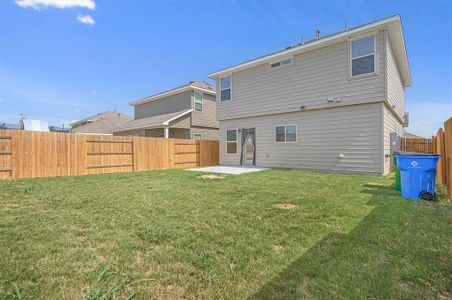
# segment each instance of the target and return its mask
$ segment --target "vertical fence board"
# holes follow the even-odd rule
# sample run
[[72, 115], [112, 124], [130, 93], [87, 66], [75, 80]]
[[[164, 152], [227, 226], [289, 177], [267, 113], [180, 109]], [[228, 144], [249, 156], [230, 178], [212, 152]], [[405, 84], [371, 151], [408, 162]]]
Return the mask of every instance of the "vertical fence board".
[[133, 140], [134, 158], [135, 170], [140, 171], [146, 170], [167, 169], [171, 167], [170, 160], [169, 145], [171, 140], [167, 139], [155, 138], [138, 137], [134, 137]]
[[174, 139], [174, 163], [173, 161], [174, 168], [188, 168], [195, 167], [199, 165], [199, 141], [190, 140], [184, 139]]
[[447, 192], [448, 198], [452, 200], [452, 118], [449, 118], [444, 124], [444, 134], [445, 154], [445, 158], [444, 162], [445, 168], [445, 174], [446, 176], [445, 181], [447, 188]]
[[436, 141], [436, 136], [432, 136], [432, 153], [436, 154], [437, 153], [436, 146], [437, 142]]
[[429, 153], [433, 153], [433, 145], [432, 139], [416, 138], [406, 138], [402, 137], [401, 139], [400, 137], [400, 151], [413, 152]]
[[437, 133], [436, 140], [436, 153], [442, 155], [442, 157], [438, 160], [437, 169], [437, 182], [441, 184], [446, 184], [446, 174], [444, 158], [445, 152], [444, 133], [443, 129], [439, 129]]
[[12, 177], [13, 168], [12, 163], [12, 157], [13, 145], [12, 136], [8, 133], [6, 132], [3, 134], [0, 133], [0, 179], [8, 179]]
[[13, 178], [30, 178], [60, 176], [68, 176], [105, 173], [163, 169], [197, 167], [195, 166], [218, 164], [218, 153], [209, 153], [213, 151], [218, 151], [218, 141], [199, 141], [180, 139], [171, 139], [119, 136], [111, 136], [76, 134], [21, 131], [0, 130], [0, 179]]
[[218, 165], [219, 163], [219, 145], [218, 141], [213, 141], [201, 140], [200, 142], [199, 161], [199, 165], [201, 166]]

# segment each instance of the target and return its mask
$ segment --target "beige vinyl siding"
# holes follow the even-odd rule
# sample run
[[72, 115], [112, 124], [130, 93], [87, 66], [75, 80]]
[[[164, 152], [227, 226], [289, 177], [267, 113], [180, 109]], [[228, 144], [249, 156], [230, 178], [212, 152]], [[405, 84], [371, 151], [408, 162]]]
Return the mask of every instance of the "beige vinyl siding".
[[[169, 138], [177, 138], [186, 139], [190, 138], [190, 131], [187, 129], [174, 128], [170, 128], [169, 131]], [[145, 132], [145, 136], [148, 137], [154, 137], [163, 138], [164, 136], [164, 129], [162, 128], [158, 128], [154, 129], [146, 129]]]
[[386, 42], [387, 64], [387, 94], [388, 102], [391, 106], [393, 105], [396, 112], [400, 118], [404, 118], [405, 106], [405, 93], [403, 84], [397, 64], [394, 56], [392, 50], [389, 39], [386, 36]]
[[[204, 92], [203, 97], [203, 112], [198, 112], [193, 110], [192, 115], [192, 125], [197, 126], [217, 128], [219, 127], [218, 122], [216, 116], [216, 100], [215, 95], [211, 95]], [[194, 98], [193, 100], [193, 108], [194, 110]]]
[[173, 128], [181, 128], [188, 129], [190, 128], [191, 120], [191, 114], [189, 113], [171, 122], [170, 123], [170, 127]]
[[[385, 45], [383, 32], [378, 32], [376, 42], [377, 55], [376, 64], [377, 75], [350, 79], [349, 42], [343, 42], [311, 51], [295, 56], [292, 64], [273, 69], [267, 64], [241, 71], [232, 74], [231, 100], [222, 102], [218, 100], [221, 93], [217, 93], [217, 101], [218, 105], [217, 114], [219, 120], [296, 111], [300, 111], [300, 106], [305, 106], [306, 110], [337, 105], [327, 103], [328, 97], [340, 97], [341, 105], [366, 102], [385, 101], [385, 64], [384, 59]], [[219, 80], [217, 80], [217, 90], [219, 90]]]
[[383, 107], [383, 121], [384, 125], [383, 130], [384, 130], [383, 134], [384, 154], [384, 173], [388, 173], [390, 170], [390, 163], [391, 157], [385, 157], [390, 154], [390, 134], [394, 132], [398, 134], [398, 136], [402, 136], [403, 132], [403, 125], [387, 105], [385, 104]]
[[189, 129], [171, 128], [170, 128], [169, 132], [169, 136], [170, 138], [187, 139], [191, 139], [190, 132], [190, 130]]
[[202, 135], [202, 139], [205, 140], [218, 140], [219, 138], [219, 129], [217, 128], [210, 128], [193, 126], [191, 128], [191, 138], [193, 137], [193, 133], [199, 133]]
[[135, 119], [138, 119], [146, 117], [150, 117], [167, 113], [181, 111], [192, 108], [191, 107], [192, 91], [189, 91], [166, 97], [150, 102], [134, 106], [135, 115]]
[[[237, 155], [226, 154], [226, 148], [225, 137], [227, 129], [256, 128], [256, 165], [260, 166], [275, 167], [298, 168], [323, 171], [354, 173], [381, 174], [383, 169], [382, 164], [382, 102], [300, 112], [262, 116], [220, 121], [220, 164], [240, 164], [240, 135]], [[286, 124], [297, 124], [297, 143], [275, 143], [275, 125], [283, 125]], [[339, 158], [339, 153], [344, 153], [344, 158]]]
[[146, 136], [145, 134], [145, 130], [143, 129], [141, 130], [134, 130], [126, 131], [114, 132], [113, 135], [118, 136], [138, 136], [142, 137]]
[[164, 136], [164, 128], [156, 128], [154, 129], [146, 129], [145, 132], [145, 136], [148, 137], [156, 137], [163, 138]]

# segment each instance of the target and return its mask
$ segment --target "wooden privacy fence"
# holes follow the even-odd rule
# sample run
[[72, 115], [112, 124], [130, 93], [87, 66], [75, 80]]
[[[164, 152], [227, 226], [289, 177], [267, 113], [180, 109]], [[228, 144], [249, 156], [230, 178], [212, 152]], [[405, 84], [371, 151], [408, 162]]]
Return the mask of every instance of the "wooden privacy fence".
[[399, 143], [399, 151], [414, 152], [429, 153], [433, 153], [433, 148], [432, 139], [420, 138], [407, 138], [401, 137]]
[[442, 155], [442, 158], [439, 159], [437, 167], [437, 181], [439, 184], [446, 185], [447, 192], [448, 198], [452, 200], [452, 118], [449, 118], [444, 124], [444, 130], [441, 128], [438, 130], [437, 135], [432, 137], [433, 145], [433, 153]]
[[120, 136], [92, 135], [60, 133], [0, 130], [0, 179], [9, 178], [14, 179], [59, 176], [74, 176], [78, 175], [163, 169], [176, 168], [184, 168], [213, 165], [219, 164], [219, 141], [198, 141], [183, 139], [172, 139]]

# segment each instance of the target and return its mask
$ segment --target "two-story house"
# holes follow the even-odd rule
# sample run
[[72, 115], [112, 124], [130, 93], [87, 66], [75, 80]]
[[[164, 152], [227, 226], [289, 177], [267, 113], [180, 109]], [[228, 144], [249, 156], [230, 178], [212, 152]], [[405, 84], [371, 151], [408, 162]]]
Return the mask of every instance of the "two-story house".
[[206, 82], [196, 81], [192, 81], [185, 85], [135, 101], [128, 103], [134, 107], [134, 119], [131, 121], [122, 125], [114, 131], [114, 135], [130, 135], [152, 137], [179, 138], [188, 139], [209, 139], [218, 140], [219, 131], [218, 122], [216, 118], [216, 93], [214, 87]]
[[108, 111], [104, 112], [70, 123], [72, 133], [98, 134], [110, 135], [123, 124], [128, 122], [132, 120], [131, 116], [126, 115], [116, 111]]
[[402, 135], [405, 121], [404, 89], [412, 83], [400, 17], [395, 16], [389, 18], [322, 37], [249, 61], [209, 74], [209, 78], [216, 79], [217, 101], [217, 115], [220, 126], [220, 164], [252, 164], [260, 166], [295, 168], [350, 173], [384, 174], [390, 170], [390, 133]]

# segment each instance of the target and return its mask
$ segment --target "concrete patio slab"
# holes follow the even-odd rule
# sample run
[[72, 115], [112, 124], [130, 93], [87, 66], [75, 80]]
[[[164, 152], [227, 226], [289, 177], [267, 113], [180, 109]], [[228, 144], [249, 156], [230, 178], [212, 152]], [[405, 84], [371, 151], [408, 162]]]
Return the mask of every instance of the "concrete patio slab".
[[246, 173], [256, 172], [259, 171], [267, 170], [270, 168], [265, 168], [253, 166], [230, 166], [225, 165], [221, 166], [213, 166], [196, 168], [186, 169], [188, 171], [195, 171], [211, 173], [216, 173], [229, 174], [238, 175]]

